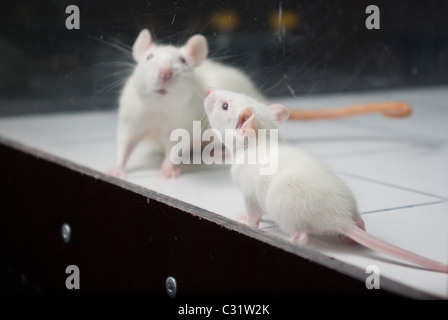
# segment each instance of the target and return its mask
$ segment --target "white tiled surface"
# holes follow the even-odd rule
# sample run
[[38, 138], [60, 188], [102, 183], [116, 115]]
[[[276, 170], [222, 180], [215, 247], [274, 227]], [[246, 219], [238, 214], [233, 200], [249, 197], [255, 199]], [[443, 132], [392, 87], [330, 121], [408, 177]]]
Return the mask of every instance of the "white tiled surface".
[[[287, 122], [280, 131], [284, 138], [318, 156], [348, 183], [355, 193], [369, 232], [387, 241], [441, 262], [448, 263], [448, 137], [448, 87], [431, 88], [346, 95], [316, 96], [297, 99], [276, 99], [290, 107], [311, 108], [352, 104], [375, 100], [402, 100], [412, 104], [414, 112], [412, 118], [393, 120], [374, 115], [339, 120], [316, 122]], [[0, 135], [20, 142], [100, 171], [105, 171], [114, 164], [116, 112], [87, 112], [82, 113], [6, 118], [0, 119]], [[242, 197], [230, 177], [226, 166], [207, 167], [198, 165], [183, 167], [184, 173], [178, 180], [164, 180], [157, 177], [162, 156], [152, 153], [142, 144], [131, 157], [128, 167], [128, 180], [132, 182], [233, 219], [236, 215], [244, 210]], [[377, 265], [384, 276], [413, 288], [448, 299], [448, 275], [422, 270], [378, 253], [356, 246], [341, 245], [335, 239], [326, 237], [312, 237], [307, 245], [327, 255], [364, 269], [369, 265]], [[267, 217], [262, 224], [264, 231], [283, 236]]]

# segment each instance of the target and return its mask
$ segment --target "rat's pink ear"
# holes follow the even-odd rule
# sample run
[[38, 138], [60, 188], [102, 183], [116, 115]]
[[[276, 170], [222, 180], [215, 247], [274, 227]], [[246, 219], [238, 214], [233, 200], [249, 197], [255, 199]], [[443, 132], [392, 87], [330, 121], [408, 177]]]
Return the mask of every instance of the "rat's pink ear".
[[148, 29], [143, 29], [135, 41], [133, 45], [132, 50], [133, 57], [136, 62], [139, 62], [142, 58], [146, 50], [151, 46], [152, 42], [151, 34], [150, 33]]
[[287, 108], [280, 104], [273, 104], [268, 106], [268, 108], [273, 112], [276, 117], [279, 124], [284, 123], [282, 122], [286, 121], [289, 116], [289, 112]]
[[256, 130], [255, 115], [255, 111], [253, 107], [247, 107], [241, 111], [239, 115], [238, 123], [236, 129], [240, 129], [240, 132], [244, 135], [246, 135], [250, 133], [249, 129], [250, 130]]
[[207, 41], [205, 37], [201, 35], [193, 35], [187, 42], [183, 48], [188, 56], [191, 58], [195, 67], [200, 65], [207, 57], [208, 53], [208, 46]]

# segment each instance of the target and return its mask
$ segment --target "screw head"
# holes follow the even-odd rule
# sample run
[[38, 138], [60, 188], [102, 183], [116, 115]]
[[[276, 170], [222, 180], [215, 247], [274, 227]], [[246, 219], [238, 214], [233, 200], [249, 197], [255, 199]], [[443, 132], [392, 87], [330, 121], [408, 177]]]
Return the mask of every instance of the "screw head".
[[177, 291], [177, 283], [176, 279], [172, 277], [168, 277], [165, 284], [167, 293], [169, 297], [173, 299], [176, 297]]
[[62, 240], [63, 238], [64, 243], [68, 243], [70, 242], [71, 234], [71, 228], [69, 224], [68, 223], [64, 223], [61, 228]]

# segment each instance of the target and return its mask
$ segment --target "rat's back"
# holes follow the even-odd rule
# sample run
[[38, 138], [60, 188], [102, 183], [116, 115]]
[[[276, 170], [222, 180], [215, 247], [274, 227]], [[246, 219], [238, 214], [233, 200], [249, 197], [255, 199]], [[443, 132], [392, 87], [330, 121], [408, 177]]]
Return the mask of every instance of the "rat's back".
[[202, 97], [208, 87], [213, 87], [225, 90], [241, 93], [248, 95], [259, 101], [265, 101], [265, 98], [259, 93], [251, 79], [242, 71], [234, 67], [226, 65], [207, 59], [195, 70], [198, 81], [204, 86]]
[[274, 175], [267, 191], [265, 204], [266, 209], [276, 222], [288, 232], [293, 234], [299, 230], [312, 233], [321, 233], [338, 230], [342, 226], [353, 223], [358, 217], [357, 205], [353, 194], [345, 183], [328, 169], [325, 165], [303, 150], [287, 145], [279, 145], [278, 160], [279, 160], [278, 173]]

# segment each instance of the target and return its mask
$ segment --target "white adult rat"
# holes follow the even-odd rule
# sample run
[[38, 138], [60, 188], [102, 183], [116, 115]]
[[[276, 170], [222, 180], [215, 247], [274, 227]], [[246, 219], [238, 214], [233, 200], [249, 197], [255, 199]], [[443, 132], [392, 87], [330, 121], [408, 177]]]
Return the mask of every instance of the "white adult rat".
[[[179, 169], [171, 163], [169, 156], [171, 147], [177, 142], [170, 141], [170, 135], [173, 130], [179, 128], [187, 129], [191, 134], [194, 120], [198, 121], [205, 117], [202, 106], [203, 97], [208, 86], [218, 86], [229, 90], [243, 92], [262, 99], [249, 78], [237, 69], [207, 60], [208, 48], [206, 39], [200, 35], [193, 35], [184, 46], [158, 45], [153, 42], [149, 31], [145, 29], [140, 32], [132, 48], [133, 58], [137, 63], [133, 72], [127, 81], [122, 91], [119, 101], [116, 160], [115, 167], [107, 172], [118, 177], [125, 176], [125, 166], [129, 156], [138, 142], [145, 139], [158, 149], [164, 152], [165, 158], [162, 164], [161, 176], [168, 178], [177, 177], [180, 173]], [[207, 127], [206, 121], [202, 121], [203, 129]]]
[[[448, 273], [448, 266], [389, 244], [370, 235], [365, 230], [364, 223], [358, 211], [355, 198], [348, 186], [319, 161], [303, 150], [283, 143], [266, 139], [266, 153], [253, 164], [243, 163], [233, 163], [231, 169], [231, 175], [241, 189], [245, 202], [247, 213], [247, 225], [257, 227], [263, 215], [268, 213], [281, 229], [292, 236], [290, 240], [301, 245], [308, 241], [308, 234], [319, 234], [338, 233], [341, 240], [347, 242], [351, 239], [367, 247], [422, 266], [431, 270]], [[204, 107], [212, 127], [219, 130], [222, 134], [229, 133], [235, 135], [237, 141], [231, 149], [235, 159], [244, 159], [255, 148], [260, 147], [261, 137], [259, 129], [267, 129], [267, 134], [288, 118], [289, 112], [284, 106], [277, 104], [267, 106], [243, 94], [209, 88], [204, 103]], [[275, 173], [268, 175], [260, 175], [260, 169], [273, 160], [279, 163]], [[274, 147], [279, 151], [273, 155], [268, 151]], [[255, 143], [249, 143], [250, 139], [255, 139]]]

